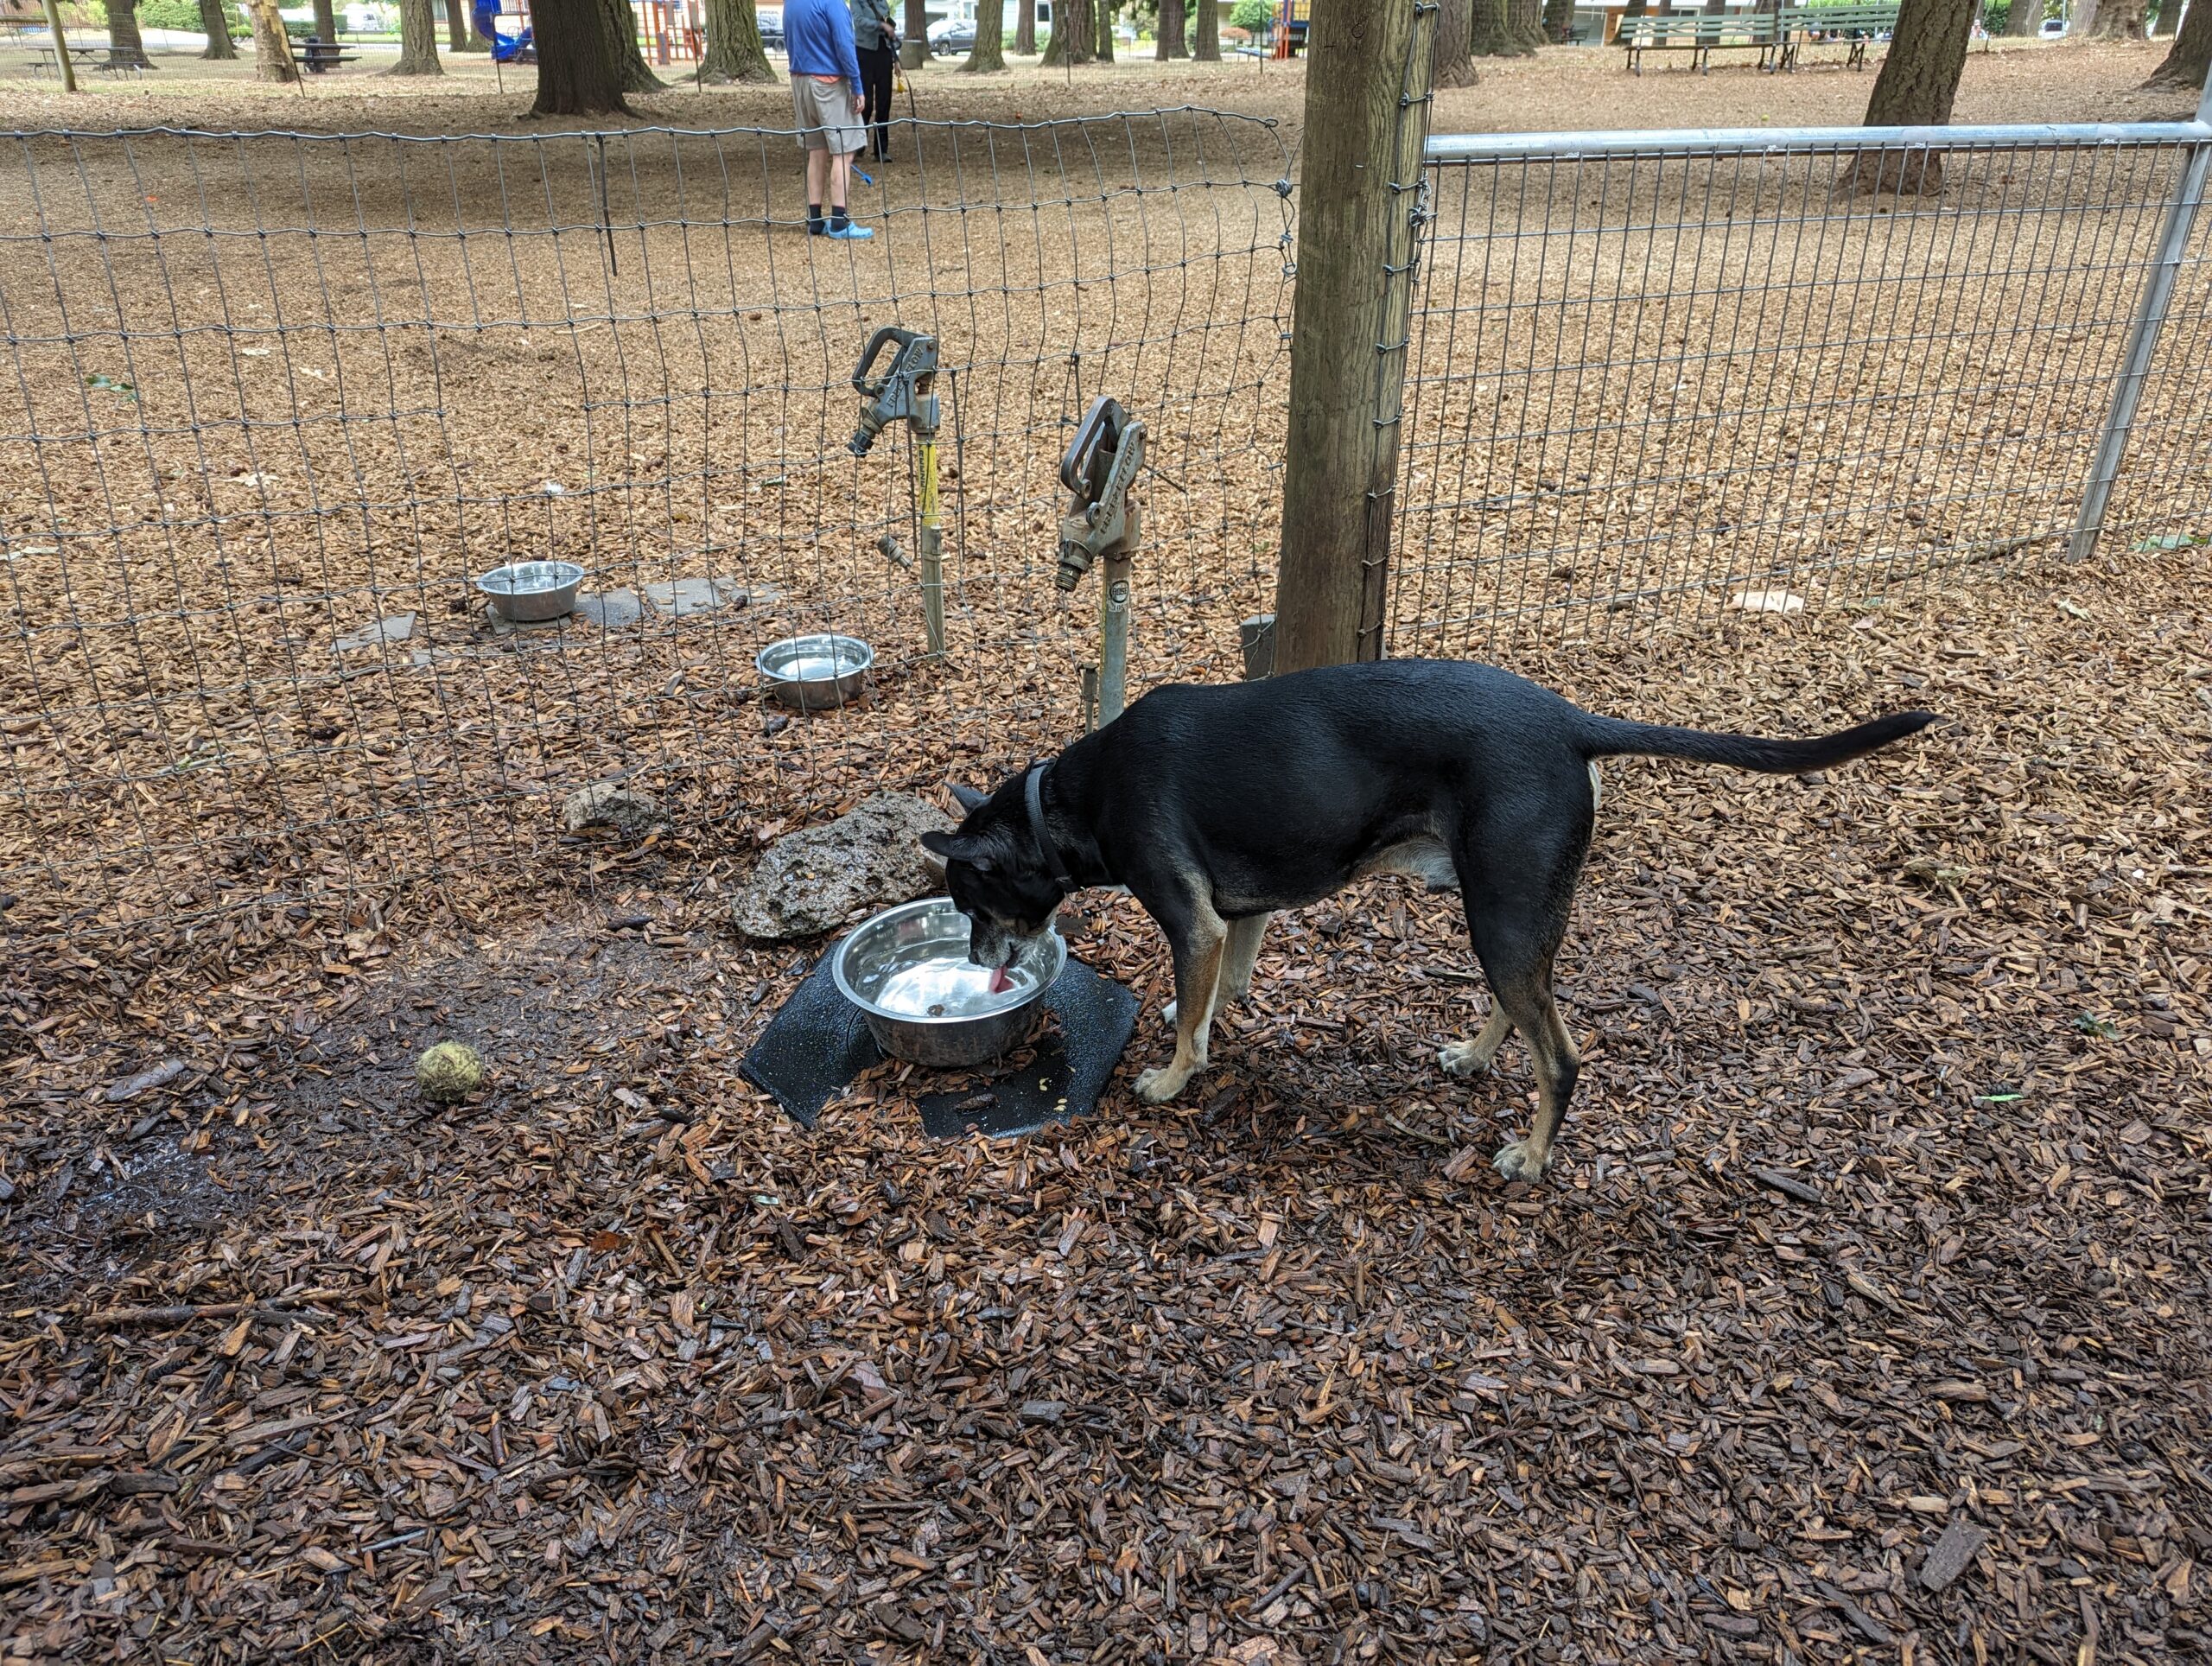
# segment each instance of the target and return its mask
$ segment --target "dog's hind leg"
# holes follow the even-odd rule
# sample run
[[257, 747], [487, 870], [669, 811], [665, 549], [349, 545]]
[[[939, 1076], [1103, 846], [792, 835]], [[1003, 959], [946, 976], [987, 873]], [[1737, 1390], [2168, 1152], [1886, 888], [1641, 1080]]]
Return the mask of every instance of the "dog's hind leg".
[[1177, 991], [1175, 1008], [1176, 1046], [1168, 1065], [1142, 1073], [1134, 1085], [1138, 1097], [1156, 1104], [1172, 1099], [1207, 1062], [1211, 1021], [1222, 977], [1228, 929], [1207, 900], [1185, 897], [1156, 900], [1140, 897], [1169, 937], [1174, 957]]
[[1440, 1050], [1438, 1057], [1442, 1068], [1452, 1076], [1465, 1078], [1479, 1075], [1488, 1071], [1497, 1051], [1514, 1028], [1502, 1005], [1494, 1002], [1484, 1027], [1476, 1037], [1448, 1045]]
[[[1225, 939], [1212, 1009], [1215, 1017], [1230, 1002], [1243, 1000], [1248, 995], [1254, 966], [1270, 913], [1227, 921]], [[1178, 1001], [1171, 1001], [1162, 1009], [1163, 1021], [1174, 1025], [1180, 1008]]]

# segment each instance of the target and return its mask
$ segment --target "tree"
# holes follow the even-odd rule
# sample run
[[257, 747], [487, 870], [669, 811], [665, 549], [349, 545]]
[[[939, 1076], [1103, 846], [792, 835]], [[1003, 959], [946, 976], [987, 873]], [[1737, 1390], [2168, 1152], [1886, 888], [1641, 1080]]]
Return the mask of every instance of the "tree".
[[1195, 60], [1204, 62], [1221, 62], [1219, 18], [1219, 0], [1196, 0], [1196, 14], [1195, 42], [1192, 54]]
[[314, 0], [313, 6], [315, 38], [327, 42], [335, 42], [337, 39], [337, 26], [332, 0]]
[[1056, 0], [1051, 32], [1042, 61], [1047, 67], [1077, 66], [1092, 60], [1093, 29], [1090, 16], [1090, 0]]
[[111, 62], [134, 63], [144, 70], [156, 67], [146, 54], [136, 12], [137, 0], [106, 0], [105, 10], [109, 30]]
[[1471, 56], [1471, 33], [1474, 0], [1442, 0], [1435, 24], [1432, 76], [1433, 86], [1460, 88], [1475, 84], [1479, 79]]
[[[1878, 73], [1865, 119], [1867, 125], [1945, 125], [1949, 120], [1970, 41], [1975, 0], [1903, 0], [1891, 47]], [[1940, 192], [1943, 169], [1940, 154], [1928, 151], [1898, 152], [1863, 152], [1847, 169], [1839, 181], [1866, 195], [1885, 189], [1911, 195]]]
[[448, 51], [454, 54], [488, 51], [488, 43], [474, 31], [468, 9], [464, 0], [446, 0], [448, 35]]
[[2177, 89], [2190, 92], [2201, 87], [2212, 70], [2212, 0], [2192, 0], [2181, 19], [2178, 33], [2164, 60], [2145, 84], [2145, 89]]
[[2038, 30], [2044, 13], [2044, 0], [2012, 0], [2005, 24], [2005, 34], [2012, 37], [2028, 37], [2035, 35]]
[[925, 0], [906, 0], [900, 58], [901, 64], [907, 68], [917, 67], [929, 60], [932, 54], [927, 35], [928, 20]]
[[753, 0], [706, 0], [706, 36], [699, 73], [700, 79], [706, 84], [722, 85], [733, 82], [772, 83], [778, 79], [766, 55], [759, 29], [757, 9]]
[[645, 93], [667, 90], [665, 85], [658, 79], [646, 63], [639, 43], [639, 32], [636, 11], [631, 0], [599, 0], [615, 59], [615, 69], [624, 93]]
[[1274, 672], [1380, 657], [1400, 424], [1376, 420], [1397, 403], [1403, 356], [1376, 349], [1404, 335], [1408, 302], [1384, 277], [1388, 267], [1410, 260], [1414, 200], [1394, 182], [1418, 179], [1425, 104], [1402, 104], [1415, 9], [1363, 0], [1313, 0], [1308, 30], [1295, 291], [1276, 607]]
[[[1517, 49], [1523, 54], [1534, 54], [1543, 43], [1541, 27], [1542, 0], [1507, 0], [1506, 12], [1509, 33]], [[1724, 0], [1707, 0], [1708, 10], [1719, 10]]]
[[255, 41], [257, 79], [283, 84], [297, 83], [302, 73], [284, 30], [276, 0], [246, 0], [246, 9]]
[[1186, 37], [1186, 0], [1160, 0], [1156, 32], [1157, 37], [1155, 58], [1161, 62], [1190, 56]]
[[531, 117], [628, 114], [616, 53], [601, 0], [531, 0], [533, 39], [538, 59], [537, 87]]
[[1508, 0], [1472, 0], [1468, 50], [1475, 56], [1522, 56], [1529, 49], [1516, 41], [1508, 17]]
[[236, 60], [238, 54], [230, 29], [226, 0], [199, 0], [199, 9], [207, 43], [200, 56], [205, 60]]
[[2091, 38], [2129, 40], [2145, 39], [2147, 34], [2147, 0], [2104, 0], [2088, 27]]
[[1005, 0], [978, 0], [976, 23], [976, 41], [968, 57], [959, 67], [963, 73], [995, 73], [1006, 69], [1003, 46]]
[[1036, 14], [1037, 0], [1015, 0], [1017, 16], [1015, 29], [1015, 52], [1022, 56], [1034, 55], [1036, 49]]
[[1566, 44], [1571, 37], [1573, 24], [1574, 0], [1544, 0], [1541, 16], [1542, 33], [1547, 41], [1552, 44]]
[[1116, 7], [1112, 0], [1096, 0], [1092, 12], [1096, 32], [1095, 56], [1098, 61], [1110, 63], [1114, 61], [1114, 26], [1116, 19]]
[[2158, 0], [2147, 32], [2153, 38], [2172, 35], [2181, 7], [2177, 0]]
[[436, 48], [436, 22], [431, 0], [399, 0], [401, 30], [401, 50], [399, 59], [385, 73], [399, 76], [442, 75], [442, 70]]

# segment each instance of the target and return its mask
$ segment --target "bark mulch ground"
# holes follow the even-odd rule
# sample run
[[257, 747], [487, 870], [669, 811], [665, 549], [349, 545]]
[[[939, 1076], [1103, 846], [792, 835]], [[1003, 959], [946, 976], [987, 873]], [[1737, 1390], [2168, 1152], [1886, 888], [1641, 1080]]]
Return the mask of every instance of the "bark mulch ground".
[[[214, 986], [87, 956], [10, 970], [0, 1459], [6, 1659], [1306, 1661], [1379, 1658], [2171, 1661], [2211, 1650], [2204, 1255], [2212, 975], [2202, 803], [2212, 666], [2197, 561], [2182, 551], [1986, 578], [1967, 592], [1704, 624], [1637, 648], [1554, 650], [1516, 663], [1593, 704], [1678, 721], [1801, 732], [1885, 705], [1930, 704], [1948, 722], [1913, 745], [1816, 780], [1616, 765], [1561, 980], [1588, 1064], [1560, 1167], [1541, 1187], [1504, 1187], [1485, 1160], [1529, 1109], [1521, 1055], [1471, 1087], [1442, 1078], [1433, 1049], [1473, 1021], [1472, 962], [1449, 902], [1381, 880], [1284, 923], [1186, 1103], [1139, 1108], [1125, 1080], [1166, 1046], [1158, 940], [1126, 900], [1081, 898], [1077, 952], [1146, 994], [1148, 1013], [1098, 1119], [1007, 1144], [923, 1139], [904, 1066], [876, 1071], [804, 1135], [735, 1077], [736, 1061], [818, 946], [760, 951], [730, 936], [718, 901], [751, 836], [699, 829], [607, 855], [589, 906], [482, 910], [469, 926], [321, 928]], [[473, 1103], [436, 1110], [410, 1086], [415, 1053], [445, 1037], [481, 1046], [493, 1079]]]

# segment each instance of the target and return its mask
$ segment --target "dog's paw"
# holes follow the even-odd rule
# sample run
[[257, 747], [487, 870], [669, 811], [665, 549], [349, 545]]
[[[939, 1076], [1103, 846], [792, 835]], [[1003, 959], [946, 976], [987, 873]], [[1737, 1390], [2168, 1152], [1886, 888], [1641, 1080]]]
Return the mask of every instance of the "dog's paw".
[[1169, 1066], [1145, 1071], [1137, 1078], [1134, 1085], [1136, 1096], [1143, 1102], [1154, 1104], [1165, 1103], [1177, 1096], [1187, 1083], [1191, 1072]]
[[1438, 1055], [1440, 1065], [1447, 1074], [1456, 1078], [1467, 1078], [1482, 1075], [1489, 1070], [1495, 1051], [1484, 1049], [1472, 1040], [1452, 1043], [1440, 1049]]
[[1511, 1142], [1500, 1149], [1492, 1160], [1492, 1166], [1508, 1181], [1535, 1181], [1540, 1179], [1550, 1165], [1551, 1153], [1548, 1150], [1539, 1154], [1532, 1154], [1527, 1141]]
[[1175, 1025], [1179, 1003], [1172, 1000], [1165, 1004], [1161, 1011], [1161, 1017], [1164, 1023], [1172, 1026]]

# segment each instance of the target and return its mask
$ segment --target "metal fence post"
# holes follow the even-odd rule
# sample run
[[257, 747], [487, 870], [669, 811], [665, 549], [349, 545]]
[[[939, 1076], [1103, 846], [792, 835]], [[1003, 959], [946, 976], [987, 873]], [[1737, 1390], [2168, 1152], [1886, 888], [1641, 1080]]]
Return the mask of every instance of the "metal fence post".
[[[2093, 555], [2104, 525], [2111, 490], [2125, 454], [2127, 442], [2212, 165], [2212, 136], [2199, 137], [2189, 149], [2162, 231], [2158, 249], [2131, 327], [2124, 363], [2069, 546], [2069, 559], [2078, 563]], [[2212, 74], [2209, 74], [2195, 117], [2199, 126], [2212, 123]]]

